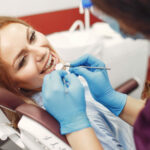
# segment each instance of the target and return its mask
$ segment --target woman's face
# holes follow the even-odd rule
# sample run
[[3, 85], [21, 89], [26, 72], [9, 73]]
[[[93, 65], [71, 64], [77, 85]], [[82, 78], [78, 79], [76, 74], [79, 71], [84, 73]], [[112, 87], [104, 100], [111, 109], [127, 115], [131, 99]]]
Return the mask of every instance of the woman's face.
[[0, 55], [3, 60], [9, 65], [10, 65], [11, 73], [12, 76], [20, 88], [33, 89], [40, 88], [42, 85], [44, 76], [49, 73], [53, 71], [55, 68], [56, 64], [60, 62], [60, 59], [56, 53], [51, 47], [48, 41], [44, 35], [39, 32], [36, 31], [30, 27], [28, 27], [22, 24], [16, 23], [11, 23], [4, 27], [0, 30]]

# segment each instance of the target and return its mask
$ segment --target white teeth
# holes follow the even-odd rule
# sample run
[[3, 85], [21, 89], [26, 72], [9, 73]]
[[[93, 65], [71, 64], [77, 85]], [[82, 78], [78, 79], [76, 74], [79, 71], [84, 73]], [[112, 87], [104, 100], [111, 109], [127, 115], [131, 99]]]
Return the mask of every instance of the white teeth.
[[51, 54], [45, 68], [47, 69], [51, 63], [52, 59], [52, 58]]
[[55, 58], [51, 55], [50, 55], [49, 59], [46, 65], [46, 66], [42, 72], [42, 73], [52, 70], [56, 64], [56, 62]]

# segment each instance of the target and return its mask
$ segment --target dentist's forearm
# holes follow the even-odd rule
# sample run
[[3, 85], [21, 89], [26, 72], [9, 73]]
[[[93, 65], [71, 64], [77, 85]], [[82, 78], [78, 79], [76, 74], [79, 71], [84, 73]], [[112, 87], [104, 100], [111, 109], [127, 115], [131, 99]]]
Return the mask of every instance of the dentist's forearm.
[[120, 118], [127, 122], [129, 124], [133, 126], [140, 112], [144, 107], [145, 105], [145, 101], [141, 100], [138, 100], [129, 96], [128, 95], [127, 100], [125, 106], [123, 110], [120, 115]]
[[73, 150], [103, 150], [103, 149], [100, 143], [95, 134], [94, 130], [91, 128], [87, 128], [83, 129], [79, 131], [73, 132], [69, 134], [66, 135], [67, 139]]

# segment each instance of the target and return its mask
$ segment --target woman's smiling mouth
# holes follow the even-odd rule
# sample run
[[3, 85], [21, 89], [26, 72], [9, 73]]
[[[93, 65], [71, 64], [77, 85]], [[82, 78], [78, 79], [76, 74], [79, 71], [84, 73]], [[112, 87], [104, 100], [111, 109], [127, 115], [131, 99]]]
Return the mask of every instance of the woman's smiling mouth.
[[44, 67], [41, 73], [42, 75], [43, 73], [46, 74], [52, 72], [55, 68], [56, 64], [60, 63], [59, 62], [59, 59], [57, 55], [55, 53], [51, 52], [50, 51], [49, 57], [45, 65], [44, 66]]

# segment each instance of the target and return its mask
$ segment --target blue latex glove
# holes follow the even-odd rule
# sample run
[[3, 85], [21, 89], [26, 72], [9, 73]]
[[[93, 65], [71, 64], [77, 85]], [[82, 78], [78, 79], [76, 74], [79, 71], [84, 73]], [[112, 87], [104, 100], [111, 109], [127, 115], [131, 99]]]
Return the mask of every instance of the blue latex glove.
[[70, 67], [70, 72], [79, 75], [83, 76], [86, 80], [88, 84], [90, 91], [94, 99], [100, 103], [101, 103], [106, 107], [113, 113], [117, 116], [120, 114], [124, 107], [126, 102], [127, 96], [127, 95], [120, 93], [114, 90], [111, 85], [106, 70], [94, 69], [87, 69], [79, 67], [76, 66], [84, 65], [88, 66], [105, 67], [105, 64], [101, 61], [93, 56], [89, 55], [85, 55], [70, 64], [70, 65], [75, 67], [71, 68]]
[[73, 74], [67, 74], [67, 72], [60, 70], [62, 71], [53, 71], [52, 73], [45, 76], [42, 88], [42, 94], [44, 106], [49, 113], [60, 123], [61, 130], [61, 134], [66, 134], [89, 127], [91, 126], [87, 117], [86, 112], [86, 107], [85, 100], [84, 89], [78, 78]]

